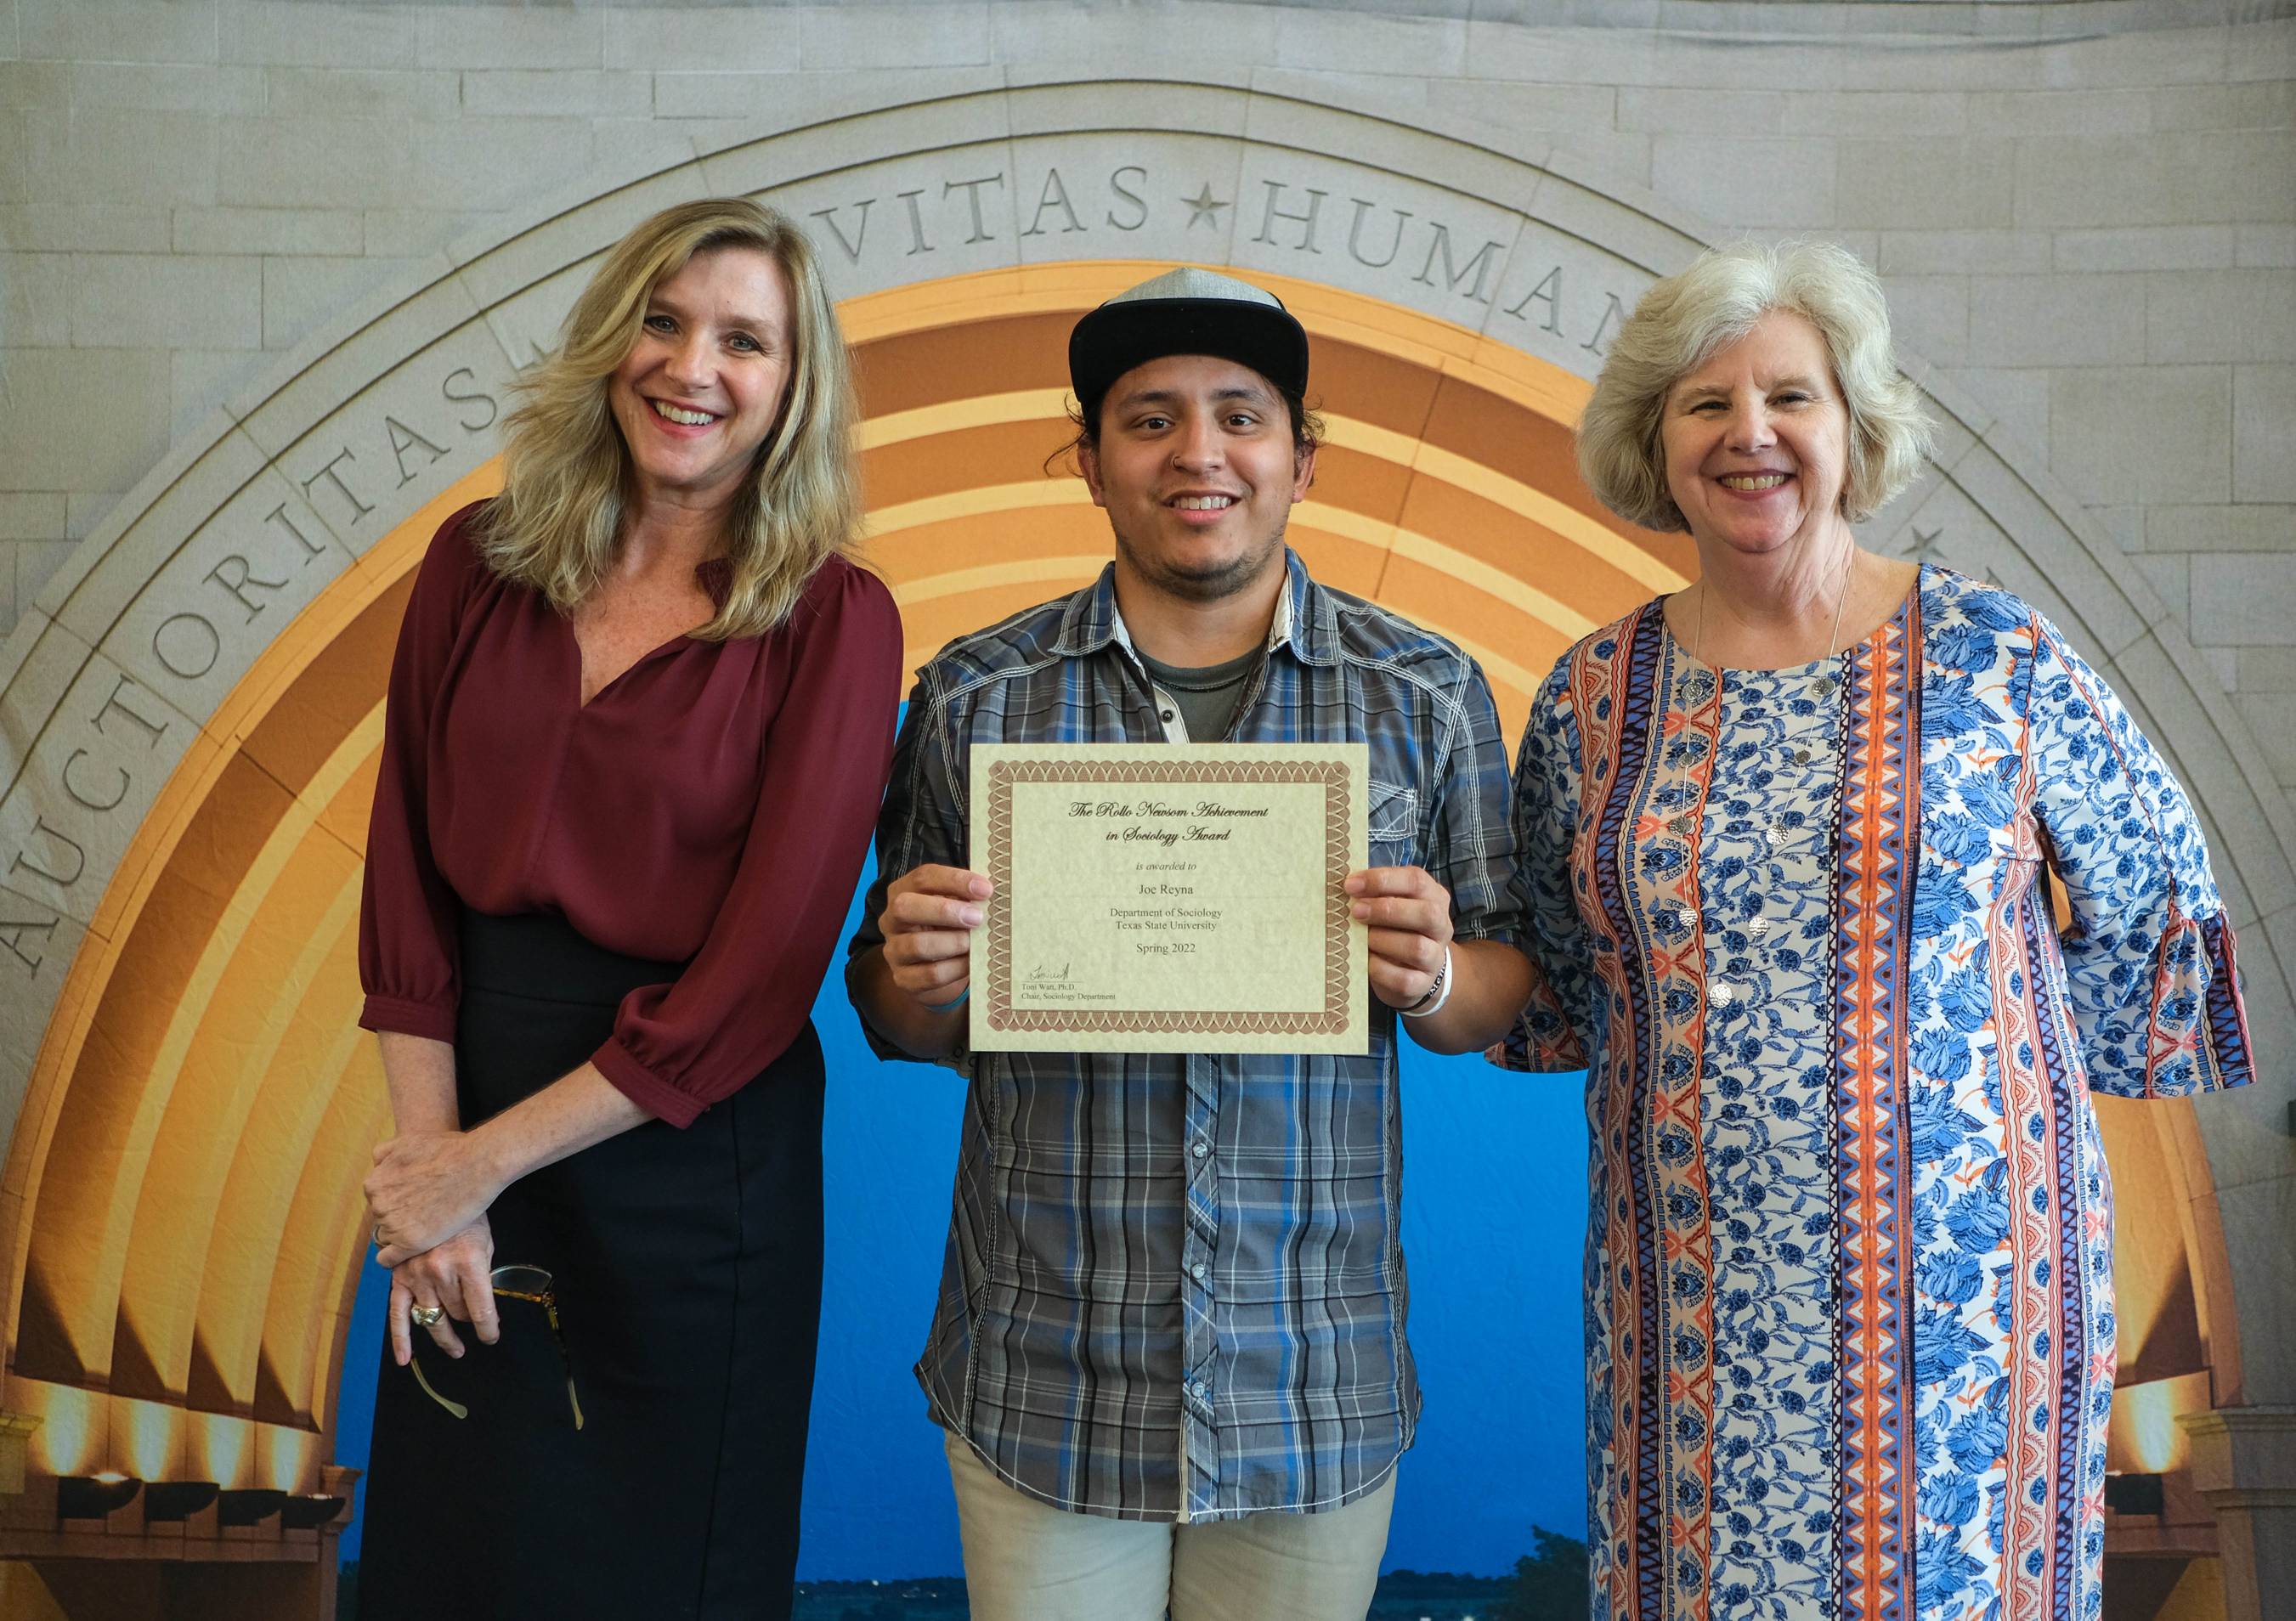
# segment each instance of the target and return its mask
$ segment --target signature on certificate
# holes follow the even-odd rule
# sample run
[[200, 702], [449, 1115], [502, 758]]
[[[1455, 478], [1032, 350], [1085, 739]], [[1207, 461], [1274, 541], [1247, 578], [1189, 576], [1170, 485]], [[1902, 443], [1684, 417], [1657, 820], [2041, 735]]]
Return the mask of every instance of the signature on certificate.
[[1024, 977], [1023, 984], [1034, 986], [1066, 981], [1070, 978], [1071, 964], [1065, 962], [1056, 968], [1043, 964], [1033, 966]]

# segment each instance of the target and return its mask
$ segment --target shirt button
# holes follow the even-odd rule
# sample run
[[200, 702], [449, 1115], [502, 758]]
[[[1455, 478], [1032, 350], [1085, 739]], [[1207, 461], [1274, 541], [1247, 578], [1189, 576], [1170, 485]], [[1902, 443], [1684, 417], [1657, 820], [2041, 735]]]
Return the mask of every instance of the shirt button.
[[1811, 760], [1811, 751], [1805, 748], [1798, 748], [1793, 752], [1793, 759], [1797, 765], [1808, 765]]
[[1728, 981], [1715, 981], [1710, 988], [1710, 999], [1715, 1005], [1726, 1007], [1734, 1000], [1735, 991]]
[[1169, 709], [1160, 710], [1161, 721], [1168, 724], [1172, 722], [1175, 718], [1175, 712]]
[[1201, 1282], [1208, 1277], [1208, 1268], [1203, 1262], [1196, 1262], [1190, 1266], [1190, 1274], [1197, 1282]]
[[1193, 1394], [1199, 1402], [1208, 1404], [1211, 1401], [1212, 1393], [1209, 1385], [1200, 1379], [1193, 1385]]
[[1193, 1142], [1191, 1149], [1192, 1156], [1200, 1160], [1205, 1158], [1210, 1152], [1209, 1144], [1201, 1138]]

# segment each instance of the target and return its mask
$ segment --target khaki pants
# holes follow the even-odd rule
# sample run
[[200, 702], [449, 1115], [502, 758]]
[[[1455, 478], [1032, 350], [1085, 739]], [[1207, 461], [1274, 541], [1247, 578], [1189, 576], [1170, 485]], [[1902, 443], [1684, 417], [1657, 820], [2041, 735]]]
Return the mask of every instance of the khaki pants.
[[1241, 1519], [1185, 1525], [1117, 1519], [1047, 1507], [1004, 1483], [966, 1442], [943, 1431], [959, 1513], [971, 1613], [975, 1621], [1164, 1621], [1168, 1609], [1172, 1621], [1362, 1621], [1371, 1601], [1388, 1535], [1395, 1476], [1345, 1508], [1311, 1514], [1264, 1511]]

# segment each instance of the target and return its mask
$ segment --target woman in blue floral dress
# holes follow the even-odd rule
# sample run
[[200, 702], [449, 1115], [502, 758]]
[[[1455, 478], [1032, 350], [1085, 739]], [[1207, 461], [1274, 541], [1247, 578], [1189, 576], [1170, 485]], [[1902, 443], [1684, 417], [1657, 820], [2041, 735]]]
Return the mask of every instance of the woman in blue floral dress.
[[1850, 529], [1910, 482], [1928, 447], [1915, 389], [1896, 372], [1879, 284], [1851, 254], [1819, 245], [1720, 250], [1653, 288], [1621, 331], [1580, 425], [1580, 466], [1604, 503], [1636, 523], [1693, 536], [1702, 577], [1575, 645], [1537, 696], [1518, 766], [1519, 893], [1541, 986], [1499, 1058], [1517, 1068], [1589, 1068], [1589, 1516], [1594, 1613], [1599, 1621], [1843, 1617], [1847, 1621], [2089, 1621], [2100, 1613], [2105, 1433], [2114, 1363], [2109, 1178], [2087, 1092], [2165, 1098], [2242, 1084], [2250, 1066], [2231, 937], [2189, 801], [2114, 697], [2043, 616], [2008, 592], [1861, 550]]

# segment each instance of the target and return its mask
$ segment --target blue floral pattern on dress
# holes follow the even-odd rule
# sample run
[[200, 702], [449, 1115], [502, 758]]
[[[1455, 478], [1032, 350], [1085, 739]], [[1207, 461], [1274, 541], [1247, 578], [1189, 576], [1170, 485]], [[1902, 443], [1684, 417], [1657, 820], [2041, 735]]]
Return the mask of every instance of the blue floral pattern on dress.
[[1700, 1106], [1714, 1237], [1715, 1453], [1711, 1586], [1718, 1615], [1771, 1621], [1831, 1621], [1838, 1393], [1833, 1346], [1835, 1253], [1826, 974], [1833, 925], [1832, 820], [1841, 761], [1840, 659], [1788, 669], [1726, 673], [1713, 787], [1705, 806], [1699, 855], [1710, 1006]]
[[[2100, 1615], [2104, 1446], [2114, 1368], [2111, 1187], [2088, 1092], [2170, 1098], [2244, 1084], [2252, 1069], [2230, 933], [2191, 803], [2125, 709], [2044, 617], [2010, 594], [1931, 568], [1896, 620], [1849, 655], [1855, 709], [1814, 670], [1731, 673], [1718, 700], [1650, 605], [1576, 644], [1536, 695], [1516, 775], [1517, 896], [1540, 979], [1496, 1061], [1531, 1070], [1587, 1068], [1592, 1208], [1587, 1243], [1590, 1589], [1597, 1620], [1904, 1615], [1911, 1621], [2095, 1621]], [[1886, 962], [1852, 948], [1881, 921], [1898, 942]], [[1890, 1054], [1843, 1037], [1845, 1007], [1856, 1012]], [[1876, 854], [1901, 864], [1875, 891]], [[1843, 785], [1857, 763], [1858, 821]], [[2052, 894], [2072, 920], [2060, 938]]]

